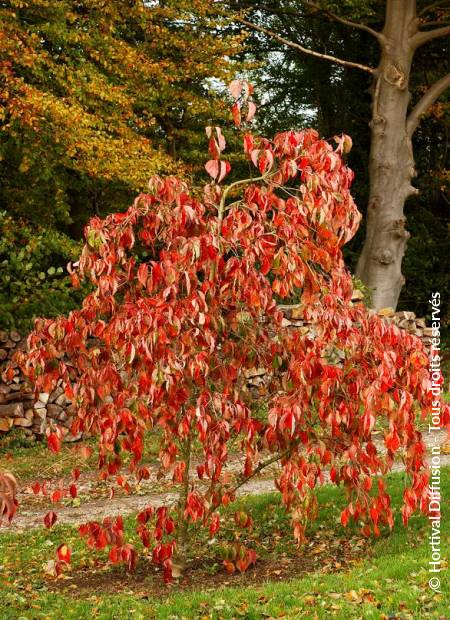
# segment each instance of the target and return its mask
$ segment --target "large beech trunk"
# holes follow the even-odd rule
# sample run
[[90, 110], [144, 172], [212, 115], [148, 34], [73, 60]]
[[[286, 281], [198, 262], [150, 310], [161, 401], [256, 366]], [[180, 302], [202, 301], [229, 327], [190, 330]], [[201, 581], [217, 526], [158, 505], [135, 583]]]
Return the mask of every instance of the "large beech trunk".
[[367, 230], [365, 242], [357, 267], [356, 274], [373, 291], [372, 304], [374, 308], [396, 307], [404, 281], [401, 266], [409, 234], [405, 228], [404, 206], [408, 197], [418, 191], [410, 184], [415, 172], [411, 141], [407, 128], [407, 116], [410, 97], [408, 86], [411, 67], [415, 47], [411, 39], [418, 30], [415, 0], [387, 0], [385, 27], [383, 33], [385, 40], [381, 45], [381, 59], [375, 76], [372, 95], [371, 148], [369, 165], [370, 189], [367, 217]]

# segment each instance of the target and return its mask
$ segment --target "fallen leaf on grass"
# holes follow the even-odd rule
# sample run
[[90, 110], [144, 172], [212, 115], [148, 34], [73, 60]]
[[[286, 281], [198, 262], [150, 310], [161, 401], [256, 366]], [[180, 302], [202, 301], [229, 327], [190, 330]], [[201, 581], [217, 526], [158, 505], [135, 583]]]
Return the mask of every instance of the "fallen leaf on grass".
[[450, 455], [450, 442], [449, 442], [442, 444], [440, 449], [441, 453], [442, 454], [446, 455]]
[[316, 597], [313, 595], [307, 595], [303, 597], [303, 601], [308, 605], [312, 605], [315, 604], [316, 601]]
[[248, 607], [248, 603], [244, 602], [239, 606], [239, 607], [234, 610], [239, 616], [247, 616]]

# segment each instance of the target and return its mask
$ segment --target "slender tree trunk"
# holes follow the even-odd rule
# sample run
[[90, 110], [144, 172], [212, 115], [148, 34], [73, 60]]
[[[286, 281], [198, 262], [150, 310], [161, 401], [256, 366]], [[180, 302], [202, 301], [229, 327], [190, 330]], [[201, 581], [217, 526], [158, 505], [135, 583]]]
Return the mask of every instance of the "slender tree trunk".
[[367, 220], [367, 230], [365, 242], [357, 267], [356, 274], [373, 292], [373, 307], [377, 309], [384, 307], [396, 307], [404, 281], [401, 269], [402, 260], [409, 235], [405, 228], [404, 205], [408, 197], [418, 192], [410, 183], [415, 174], [411, 141], [407, 133], [407, 115], [410, 98], [408, 87], [414, 49], [411, 39], [418, 29], [416, 10], [416, 0], [387, 0], [385, 22], [380, 61], [374, 81], [372, 97], [371, 146], [369, 165], [370, 187]]
[[178, 502], [178, 521], [177, 544], [175, 556], [175, 562], [178, 566], [180, 573], [184, 571], [186, 563], [187, 547], [188, 523], [184, 516], [189, 491], [191, 455], [192, 447], [192, 437], [190, 432], [183, 447], [183, 460], [185, 464], [184, 478]]

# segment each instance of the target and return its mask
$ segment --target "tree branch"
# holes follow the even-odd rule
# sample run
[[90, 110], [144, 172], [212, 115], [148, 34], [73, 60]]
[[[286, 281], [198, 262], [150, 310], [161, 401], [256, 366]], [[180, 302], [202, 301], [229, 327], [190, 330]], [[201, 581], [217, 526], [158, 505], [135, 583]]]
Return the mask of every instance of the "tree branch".
[[242, 18], [236, 16], [235, 20], [255, 30], [263, 33], [277, 41], [287, 46], [306, 54], [344, 66], [353, 68], [357, 68], [374, 75], [377, 71], [373, 68], [362, 64], [349, 61], [325, 54], [320, 53], [304, 47], [294, 42], [290, 41], [270, 30], [261, 26], [257, 25]]
[[448, 20], [439, 20], [427, 22], [423, 22], [420, 26], [422, 27], [420, 28], [435, 26], [439, 26], [446, 25], [450, 23], [450, 19], [446, 19]]
[[251, 474], [245, 477], [240, 479], [239, 481], [232, 490], [234, 492], [239, 488], [247, 483], [251, 479], [264, 469], [270, 465], [290, 455], [292, 451], [298, 447], [300, 443], [300, 439], [296, 438], [291, 446], [280, 453], [278, 453], [273, 456], [262, 462], [255, 468]]
[[428, 109], [450, 85], [450, 73], [449, 73], [432, 85], [426, 92], [411, 111], [407, 120], [407, 135], [411, 138], [420, 121], [420, 118]]
[[290, 450], [286, 450], [285, 452], [279, 453], [263, 462], [254, 469], [252, 473], [248, 476], [240, 480], [235, 486], [232, 490], [234, 492], [242, 486], [246, 484], [249, 480], [255, 476], [261, 471], [268, 466], [280, 460], [289, 454]]
[[450, 25], [439, 28], [428, 31], [420, 31], [415, 34], [411, 39], [411, 43], [415, 49], [423, 45], [433, 39], [436, 38], [445, 36], [450, 33]]
[[373, 36], [379, 41], [382, 42], [385, 38], [383, 34], [373, 29], [366, 25], [359, 22], [355, 22], [339, 16], [321, 7], [314, 2], [312, 2], [305, 0], [304, 4], [327, 16], [332, 20], [347, 26], [367, 32]]
[[450, 0], [440, 0], [424, 7], [418, 14], [419, 17], [436, 8], [438, 8], [442, 7], [442, 6], [450, 3]]

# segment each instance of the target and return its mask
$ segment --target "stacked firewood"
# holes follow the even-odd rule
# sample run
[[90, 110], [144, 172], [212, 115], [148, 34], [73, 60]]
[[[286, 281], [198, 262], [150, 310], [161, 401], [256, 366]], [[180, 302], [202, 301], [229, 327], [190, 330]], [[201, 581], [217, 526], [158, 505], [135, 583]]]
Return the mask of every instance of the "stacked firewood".
[[[27, 435], [42, 435], [52, 423], [69, 428], [74, 411], [70, 402], [66, 397], [63, 389], [60, 384], [50, 393], [41, 393], [36, 400], [33, 390], [22, 374], [13, 358], [17, 351], [26, 350], [26, 338], [22, 338], [18, 331], [0, 331], [0, 432], [6, 432], [15, 427], [24, 428]], [[13, 370], [14, 375], [12, 379], [7, 377], [6, 370], [10, 366]], [[67, 438], [74, 439], [69, 433]]]
[[433, 331], [431, 327], [427, 327], [424, 319], [416, 317], [415, 312], [405, 311], [394, 312], [390, 307], [379, 311], [378, 314], [383, 317], [386, 321], [394, 324], [408, 332], [420, 338], [427, 352], [428, 352], [431, 346], [432, 332]]
[[[391, 308], [384, 308], [376, 312], [385, 322], [396, 325], [411, 334], [420, 338], [427, 352], [431, 346], [432, 328], [427, 326], [424, 319], [416, 317], [415, 312], [405, 311], [400, 311], [396, 312]], [[314, 329], [313, 324], [307, 322], [301, 318], [303, 312], [296, 306], [281, 306], [284, 316], [284, 325], [302, 329], [306, 332], [314, 333]], [[354, 296], [352, 299], [353, 303], [358, 303], [361, 297], [359, 291], [355, 291]]]
[[[392, 308], [383, 308], [376, 313], [387, 323], [394, 324], [408, 332], [420, 338], [424, 345], [427, 354], [431, 346], [432, 328], [426, 326], [425, 320], [415, 316], [414, 312], [404, 311], [395, 312]], [[313, 339], [315, 335], [314, 324], [305, 320], [303, 317], [303, 311], [299, 306], [293, 305], [291, 306], [280, 306], [284, 314], [283, 326], [289, 328], [302, 330], [302, 334], [307, 334]], [[267, 395], [267, 386], [269, 382], [264, 369], [252, 368], [245, 371], [245, 375], [249, 389], [253, 395]], [[363, 294], [359, 291], [355, 291], [352, 299], [353, 303], [358, 303], [362, 302]]]

